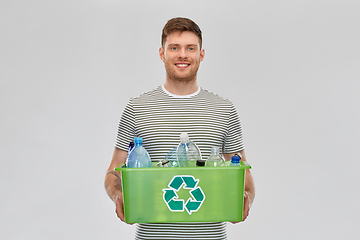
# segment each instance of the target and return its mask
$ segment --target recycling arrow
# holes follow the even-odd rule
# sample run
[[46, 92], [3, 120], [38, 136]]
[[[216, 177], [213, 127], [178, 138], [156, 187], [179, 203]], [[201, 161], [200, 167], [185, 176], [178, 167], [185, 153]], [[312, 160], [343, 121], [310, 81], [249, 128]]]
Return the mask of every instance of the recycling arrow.
[[169, 187], [175, 189], [177, 192], [180, 189], [184, 182], [182, 177], [180, 176], [177, 176], [173, 177], [173, 178], [169, 184]]
[[[163, 193], [163, 198], [168, 208], [172, 212], [182, 212], [186, 209], [189, 215], [199, 210], [205, 199], [205, 195], [200, 186], [197, 186], [200, 180], [195, 178], [194, 176], [188, 175], [175, 175], [172, 179], [168, 185], [169, 188], [162, 189]], [[186, 189], [190, 189], [189, 194], [192, 196], [186, 202], [182, 199], [178, 199], [177, 192], [182, 188]]]
[[177, 193], [170, 189], [165, 189], [164, 194], [164, 199], [167, 203], [168, 202], [172, 199], [174, 198], [178, 198]]
[[193, 211], [194, 212], [197, 211], [200, 207], [202, 202], [194, 201], [190, 199], [192, 198], [189, 198], [185, 204], [185, 207], [188, 213], [191, 215]]
[[182, 179], [184, 180], [185, 184], [184, 188], [187, 189], [191, 189], [195, 187], [197, 185], [198, 181], [199, 180], [194, 180], [196, 179], [192, 176], [183, 176]]
[[179, 200], [171, 199], [168, 203], [168, 205], [169, 209], [170, 209], [175, 212], [178, 211], [179, 211], [183, 212], [184, 210], [184, 200]]

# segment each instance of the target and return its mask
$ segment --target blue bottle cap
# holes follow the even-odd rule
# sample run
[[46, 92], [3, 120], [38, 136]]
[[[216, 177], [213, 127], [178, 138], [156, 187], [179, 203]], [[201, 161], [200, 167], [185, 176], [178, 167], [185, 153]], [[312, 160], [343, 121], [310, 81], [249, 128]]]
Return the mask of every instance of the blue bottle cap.
[[233, 163], [239, 163], [240, 161], [240, 157], [236, 155], [234, 156], [232, 156], [231, 161]]
[[140, 137], [135, 137], [134, 140], [135, 144], [138, 143], [142, 143], [142, 138]]

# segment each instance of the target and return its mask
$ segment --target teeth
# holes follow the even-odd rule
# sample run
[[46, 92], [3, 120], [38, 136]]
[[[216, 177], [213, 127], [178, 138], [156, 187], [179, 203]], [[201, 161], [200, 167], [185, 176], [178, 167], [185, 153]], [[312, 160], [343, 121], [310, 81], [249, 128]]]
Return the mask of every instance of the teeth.
[[177, 66], [181, 67], [185, 67], [189, 65], [187, 64], [177, 64]]

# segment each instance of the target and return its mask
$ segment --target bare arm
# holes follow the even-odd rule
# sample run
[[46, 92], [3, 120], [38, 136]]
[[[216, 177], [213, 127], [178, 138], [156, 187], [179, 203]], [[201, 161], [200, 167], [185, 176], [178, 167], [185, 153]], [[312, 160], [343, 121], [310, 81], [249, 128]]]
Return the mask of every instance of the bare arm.
[[[249, 214], [250, 208], [254, 200], [255, 196], [255, 186], [254, 182], [250, 169], [246, 169], [245, 174], [245, 181], [244, 200], [244, 206], [243, 217], [243, 221], [246, 219]], [[243, 150], [239, 152], [242, 156], [241, 161], [247, 161], [245, 151]], [[231, 159], [231, 158], [235, 153], [231, 154], [223, 154], [225, 159], [227, 160]]]
[[121, 182], [121, 176], [120, 172], [114, 171], [115, 167], [120, 166], [126, 162], [127, 153], [126, 151], [115, 148], [113, 154], [111, 162], [109, 167], [105, 176], [105, 189], [108, 195], [116, 205], [116, 211], [117, 215], [121, 220], [125, 222], [125, 220], [123, 208], [123, 200]]

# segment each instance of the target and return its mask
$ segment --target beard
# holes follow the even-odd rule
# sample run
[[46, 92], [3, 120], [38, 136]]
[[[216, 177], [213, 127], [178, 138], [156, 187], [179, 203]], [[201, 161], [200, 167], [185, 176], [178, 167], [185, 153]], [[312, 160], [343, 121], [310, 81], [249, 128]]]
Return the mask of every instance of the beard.
[[[165, 67], [168, 78], [175, 81], [184, 83], [196, 80], [197, 73], [199, 66], [199, 65], [190, 71], [191, 72], [185, 73], [177, 72], [176, 69], [173, 64], [165, 64]], [[196, 64], [192, 65], [189, 66], [196, 66]]]

